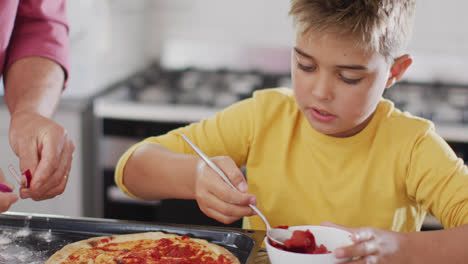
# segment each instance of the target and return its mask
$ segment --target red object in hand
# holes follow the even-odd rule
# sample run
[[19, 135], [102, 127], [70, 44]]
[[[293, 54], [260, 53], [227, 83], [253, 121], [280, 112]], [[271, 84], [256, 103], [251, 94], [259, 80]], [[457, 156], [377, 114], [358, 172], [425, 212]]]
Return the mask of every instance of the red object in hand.
[[[323, 245], [316, 246], [315, 238], [312, 233], [308, 230], [304, 231], [300, 230], [294, 230], [292, 237], [284, 242], [284, 247], [270, 240], [269, 241], [271, 245], [277, 248], [287, 251], [299, 253], [312, 254], [319, 254], [332, 253]], [[283, 228], [285, 227], [280, 227]]]
[[29, 188], [30, 186], [31, 181], [32, 179], [32, 175], [29, 169], [26, 170], [26, 171], [22, 173], [26, 178], [27, 182], [26, 184], [26, 188]]
[[8, 186], [4, 184], [1, 184], [0, 182], [0, 192], [12, 192], [13, 190]]

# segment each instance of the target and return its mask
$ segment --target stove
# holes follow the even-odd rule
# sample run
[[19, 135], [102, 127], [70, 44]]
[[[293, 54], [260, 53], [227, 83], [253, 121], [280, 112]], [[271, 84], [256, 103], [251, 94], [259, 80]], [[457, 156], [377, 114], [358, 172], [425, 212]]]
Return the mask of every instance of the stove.
[[[153, 114], [169, 109], [169, 113], [180, 108], [183, 112], [199, 113], [194, 116], [183, 113], [178, 117], [172, 113], [169, 117], [180, 121], [191, 122], [200, 120], [234, 103], [251, 96], [253, 91], [269, 87], [291, 87], [290, 73], [270, 73], [258, 71], [242, 71], [225, 69], [209, 70], [193, 67], [176, 70], [162, 68], [157, 62], [147, 68], [115, 86], [103, 97], [97, 100], [96, 109], [98, 115], [105, 115], [110, 114], [117, 119], [121, 111], [117, 110], [106, 110], [105, 107], [113, 107], [106, 103], [118, 104], [122, 102], [124, 106], [135, 105], [134, 112], [138, 108], [143, 116], [139, 116], [138, 113], [132, 112], [134, 116], [129, 118], [144, 119], [147, 115], [141, 112], [143, 106], [154, 109]], [[153, 116], [154, 119], [160, 116]]]
[[431, 83], [401, 82], [386, 91], [383, 96], [393, 101], [398, 108], [409, 112], [415, 115], [431, 120], [438, 125], [442, 126], [446, 125], [461, 126], [468, 125], [468, 85], [445, 84], [439, 83]]

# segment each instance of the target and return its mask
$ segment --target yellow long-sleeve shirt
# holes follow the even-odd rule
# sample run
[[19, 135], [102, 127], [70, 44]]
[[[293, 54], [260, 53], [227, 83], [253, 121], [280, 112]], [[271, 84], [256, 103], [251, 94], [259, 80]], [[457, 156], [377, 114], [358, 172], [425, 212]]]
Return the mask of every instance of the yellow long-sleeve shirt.
[[[291, 90], [284, 88], [259, 91], [250, 98], [240, 102], [220, 112], [212, 118], [172, 131], [165, 135], [149, 138], [131, 147], [121, 158], [116, 169], [115, 179], [120, 188], [132, 196], [123, 184], [123, 170], [128, 159], [137, 147], [150, 142], [158, 143], [176, 152], [196, 155], [178, 134], [184, 133], [210, 157], [222, 155], [230, 156], [238, 166], [246, 166], [246, 170], [249, 192], [256, 195], [259, 208], [265, 213], [272, 225], [318, 225], [324, 220], [348, 226], [369, 226], [403, 232], [420, 230], [426, 212], [436, 216], [446, 228], [468, 223], [468, 169], [441, 137], [436, 134], [432, 123], [395, 109], [390, 101], [382, 99], [370, 123], [359, 133], [351, 137], [343, 138], [330, 137], [314, 130], [298, 108]], [[244, 219], [244, 228], [266, 229], [258, 215]]]

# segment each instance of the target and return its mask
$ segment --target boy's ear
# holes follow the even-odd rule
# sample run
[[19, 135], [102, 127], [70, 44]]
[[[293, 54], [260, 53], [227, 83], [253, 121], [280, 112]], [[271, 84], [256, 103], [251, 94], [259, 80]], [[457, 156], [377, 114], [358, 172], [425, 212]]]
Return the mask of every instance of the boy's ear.
[[401, 79], [403, 75], [406, 71], [413, 61], [410, 55], [406, 54], [404, 55], [399, 57], [395, 59], [393, 64], [390, 70], [390, 75], [388, 79], [386, 84], [386, 88], [390, 87], [391, 86], [396, 82]]

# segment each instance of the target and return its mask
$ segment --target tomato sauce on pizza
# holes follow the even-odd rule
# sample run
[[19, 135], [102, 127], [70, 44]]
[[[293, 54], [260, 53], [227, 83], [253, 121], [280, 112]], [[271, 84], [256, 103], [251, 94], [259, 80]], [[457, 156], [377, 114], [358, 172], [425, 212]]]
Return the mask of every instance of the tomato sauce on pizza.
[[185, 236], [181, 236], [156, 232], [144, 233], [104, 237], [94, 238], [76, 242], [66, 246], [61, 250], [55, 253], [45, 264], [57, 263], [64, 264], [86, 264], [90, 263], [97, 264], [174, 264], [199, 264], [203, 263], [212, 264], [237, 264], [241, 262], [230, 252], [226, 249], [222, 247], [202, 239], [196, 239]]

